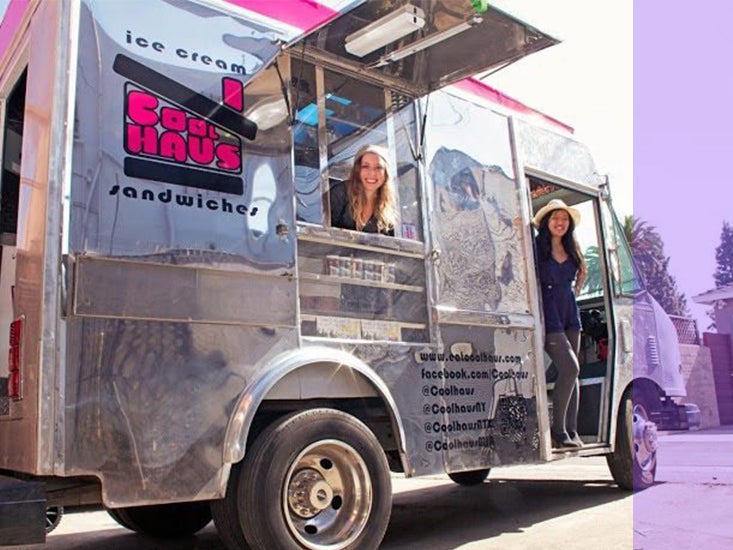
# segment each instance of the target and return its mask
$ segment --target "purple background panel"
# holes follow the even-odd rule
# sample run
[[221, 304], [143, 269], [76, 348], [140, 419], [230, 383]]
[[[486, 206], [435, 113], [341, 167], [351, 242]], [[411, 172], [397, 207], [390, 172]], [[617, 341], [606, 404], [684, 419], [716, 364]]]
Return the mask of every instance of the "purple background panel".
[[[634, 3], [634, 214], [657, 228], [664, 241], [666, 254], [671, 257], [670, 269], [703, 331], [709, 323], [704, 306], [693, 305], [691, 297], [714, 287], [715, 248], [719, 243], [723, 221], [733, 222], [733, 176], [730, 172], [733, 155], [733, 71], [731, 61], [730, 25], [733, 20], [733, 2], [718, 0], [689, 4], [646, 0]], [[649, 550], [660, 548], [733, 548], [733, 469], [729, 451], [716, 455], [723, 447], [733, 453], [733, 431], [724, 429], [664, 437], [659, 457], [658, 486], [634, 495], [634, 548]]]

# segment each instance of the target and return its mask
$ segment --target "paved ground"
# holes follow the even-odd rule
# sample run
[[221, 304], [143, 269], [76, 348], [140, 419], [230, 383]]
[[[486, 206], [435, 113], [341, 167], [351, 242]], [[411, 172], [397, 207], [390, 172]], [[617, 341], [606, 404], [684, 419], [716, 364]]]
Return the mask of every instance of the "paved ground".
[[[613, 483], [603, 458], [572, 458], [549, 464], [495, 469], [488, 482], [476, 487], [459, 487], [443, 476], [407, 480], [399, 476], [393, 477], [394, 499], [392, 518], [382, 549], [387, 550], [543, 550], [551, 548], [566, 550], [685, 550], [690, 549], [727, 550], [733, 547], [733, 426], [720, 429], [661, 435], [657, 483], [648, 490], [632, 495], [621, 490]], [[196, 536], [174, 542], [163, 542], [138, 535], [121, 528], [104, 511], [67, 514], [45, 545], [18, 547], [27, 550], [107, 550], [224, 549], [214, 528], [211, 524]]]
[[[603, 458], [573, 458], [549, 464], [497, 469], [490, 477], [488, 483], [475, 487], [460, 487], [444, 476], [410, 479], [393, 476], [394, 497], [392, 517], [382, 550], [413, 550], [418, 549], [445, 550], [454, 549], [471, 550], [544, 549], [557, 547], [566, 550], [586, 550], [594, 546], [601, 548], [630, 548], [632, 539], [632, 495], [615, 487]], [[212, 524], [196, 536], [174, 542], [163, 542], [134, 534], [121, 527], [103, 511], [66, 514], [57, 529], [47, 537], [47, 544], [18, 547], [27, 550], [139, 550], [192, 549], [220, 550], [224, 549]], [[591, 535], [576, 539], [572, 533], [586, 533]]]
[[677, 434], [667, 434], [660, 439], [659, 462], [656, 485], [650, 489], [634, 495], [634, 548], [638, 550], [682, 550], [693, 549], [720, 550], [733, 548], [733, 425], [715, 429]]

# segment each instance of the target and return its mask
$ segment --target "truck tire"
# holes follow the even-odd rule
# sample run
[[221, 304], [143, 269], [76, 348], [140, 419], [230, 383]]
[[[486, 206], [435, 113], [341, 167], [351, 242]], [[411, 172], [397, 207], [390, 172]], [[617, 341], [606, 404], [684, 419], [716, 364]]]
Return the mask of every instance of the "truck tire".
[[239, 507], [237, 494], [241, 469], [241, 463], [233, 465], [230, 472], [225, 498], [211, 501], [211, 511], [213, 520], [220, 538], [224, 545], [228, 550], [247, 550], [249, 547], [244, 536], [239, 519]]
[[111, 509], [107, 509], [108, 514], [120, 525], [135, 532], [161, 538], [177, 538], [189, 536], [199, 531], [211, 521], [211, 513], [208, 502], [190, 502]]
[[490, 468], [479, 470], [449, 473], [448, 476], [453, 482], [463, 486], [472, 486], [482, 484], [487, 478], [490, 472]]
[[46, 508], [46, 526], [45, 530], [47, 534], [51, 533], [59, 524], [63, 516], [64, 510], [63, 506], [50, 506]]
[[242, 462], [237, 496], [240, 522], [245, 537], [252, 548], [324, 550], [361, 550], [378, 549], [390, 519], [392, 498], [390, 473], [385, 454], [374, 434], [357, 418], [337, 410], [321, 408], [294, 413], [277, 420], [259, 435]]
[[622, 399], [618, 414], [615, 450], [613, 454], [607, 455], [607, 461], [611, 474], [620, 487], [627, 490], [643, 490], [653, 485], [657, 467], [656, 425], [650, 421], [650, 412], [652, 408], [652, 401], [644, 391], [637, 391], [632, 395], [631, 391], [627, 390]]

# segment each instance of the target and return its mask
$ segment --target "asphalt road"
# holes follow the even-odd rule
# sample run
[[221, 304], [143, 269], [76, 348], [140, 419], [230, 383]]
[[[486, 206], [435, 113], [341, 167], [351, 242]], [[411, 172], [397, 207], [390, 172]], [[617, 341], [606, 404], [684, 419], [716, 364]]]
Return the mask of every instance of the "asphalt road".
[[[476, 487], [460, 487], [443, 476], [407, 480], [398, 475], [393, 478], [394, 500], [391, 522], [382, 547], [386, 550], [496, 550], [561, 548], [565, 550], [610, 549], [658, 550], [703, 548], [710, 550], [733, 548], [733, 522], [729, 519], [733, 509], [733, 427], [661, 436], [657, 482], [651, 489], [632, 495], [621, 490], [613, 483], [603, 458], [573, 458], [542, 465], [503, 468], [494, 470], [486, 483]], [[104, 512], [84, 512], [65, 515], [59, 527], [47, 538], [47, 544], [19, 547], [26, 550], [107, 550], [224, 549], [212, 523], [196, 536], [174, 542], [164, 542], [132, 533], [119, 526]]]
[[682, 550], [693, 549], [720, 550], [733, 548], [733, 425], [716, 429], [663, 436], [660, 440], [659, 461], [655, 486], [634, 496], [634, 550]]
[[[573, 458], [549, 464], [499, 469], [492, 473], [488, 482], [476, 487], [460, 487], [444, 476], [409, 479], [393, 476], [393, 510], [390, 525], [382, 546], [384, 550], [447, 549], [542, 549], [558, 547], [568, 550], [588, 550], [589, 540], [576, 539], [574, 534], [593, 533], [594, 540], [600, 540], [597, 527], [602, 524], [606, 537], [602, 548], [631, 548], [632, 496], [617, 488], [612, 481], [603, 458]], [[140, 550], [193, 549], [224, 550], [212, 523], [194, 537], [182, 540], [166, 542], [135, 534], [121, 527], [103, 511], [66, 514], [55, 531], [48, 536], [46, 545], [16, 547], [28, 550]]]

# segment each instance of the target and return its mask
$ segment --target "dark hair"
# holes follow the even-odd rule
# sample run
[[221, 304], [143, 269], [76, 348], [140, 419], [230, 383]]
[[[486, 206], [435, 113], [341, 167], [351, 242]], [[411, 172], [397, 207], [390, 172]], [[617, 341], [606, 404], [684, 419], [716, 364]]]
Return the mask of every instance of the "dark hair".
[[[536, 241], [538, 258], [542, 261], [551, 259], [551, 235], [548, 226], [552, 214], [558, 210], [565, 210], [563, 209], [556, 209], [547, 213], [542, 219], [539, 225]], [[583, 265], [583, 257], [578, 243], [574, 235], [575, 224], [573, 218], [568, 214], [569, 225], [568, 229], [561, 239], [562, 244], [565, 251], [573, 260], [579, 268]]]

